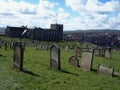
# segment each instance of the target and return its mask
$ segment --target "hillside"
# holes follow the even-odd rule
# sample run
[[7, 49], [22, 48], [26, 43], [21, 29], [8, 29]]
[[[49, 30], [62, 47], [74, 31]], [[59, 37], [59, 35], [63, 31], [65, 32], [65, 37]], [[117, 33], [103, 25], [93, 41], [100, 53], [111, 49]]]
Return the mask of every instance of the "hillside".
[[[50, 68], [50, 51], [40, 50], [36, 50], [32, 47], [31, 46], [27, 46], [25, 49], [24, 56], [24, 63], [23, 68], [24, 68], [23, 72], [18, 71], [17, 69], [13, 68], [13, 49], [12, 51], [9, 47], [8, 50], [5, 50], [3, 46], [0, 49], [0, 90], [109, 90], [119, 90], [120, 81], [120, 77], [119, 75], [112, 77], [102, 75], [98, 74], [97, 70], [98, 68], [98, 64], [103, 64], [109, 66], [114, 66], [115, 68], [115, 72], [116, 72], [120, 73], [120, 64], [119, 66], [120, 60], [120, 51], [112, 52], [112, 59], [110, 60], [106, 59], [103, 57], [94, 56], [93, 64], [92, 68], [94, 69], [91, 71], [85, 71], [78, 67], [73, 66], [68, 63], [68, 59], [73, 55], [74, 55], [74, 50], [66, 51], [65, 49], [61, 49], [60, 57], [61, 59], [61, 69], [60, 71], [54, 70]], [[81, 58], [79, 58], [80, 63], [81, 62]]]
[[69, 32], [69, 34], [78, 33], [91, 33], [92, 32], [97, 33], [101, 33], [114, 32], [120, 32], [120, 30], [116, 30], [108, 29], [99, 29], [95, 30], [80, 30], [68, 31], [64, 31], [64, 34], [68, 34]]

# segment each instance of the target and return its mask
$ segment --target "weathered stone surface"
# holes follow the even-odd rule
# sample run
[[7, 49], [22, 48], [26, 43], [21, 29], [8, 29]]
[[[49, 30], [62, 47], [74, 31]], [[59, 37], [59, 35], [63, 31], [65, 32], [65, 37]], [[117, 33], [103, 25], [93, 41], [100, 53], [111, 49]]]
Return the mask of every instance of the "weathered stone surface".
[[95, 49], [95, 52], [94, 52], [96, 56], [100, 56], [100, 49]]
[[65, 50], [68, 51], [69, 51], [69, 46], [66, 46]]
[[102, 49], [100, 51], [100, 56], [103, 57], [105, 56], [105, 51], [106, 50]]
[[76, 56], [71, 56], [68, 61], [70, 64], [75, 66], [79, 67], [79, 61]]
[[117, 50], [116, 49], [112, 49], [112, 51], [114, 54]]
[[46, 45], [45, 48], [46, 51], [50, 50], [49, 49], [49, 45]]
[[113, 76], [114, 74], [114, 67], [109, 67], [99, 64], [98, 69], [99, 74], [108, 75], [109, 76]]
[[111, 59], [111, 50], [110, 49], [106, 49], [105, 52], [105, 58], [107, 59]]
[[52, 47], [51, 45], [50, 52], [50, 67], [54, 69], [60, 70], [60, 49], [57, 45], [53, 45]]
[[81, 69], [89, 71], [92, 69], [93, 60], [94, 50], [88, 50], [90, 51], [83, 50], [82, 58], [81, 63]]
[[22, 42], [16, 42], [14, 46], [13, 59], [13, 67], [18, 68], [21, 72], [23, 69], [23, 59], [24, 49], [22, 44], [20, 43]]
[[75, 56], [77, 57], [81, 57], [82, 49], [79, 47], [77, 47], [75, 51]]

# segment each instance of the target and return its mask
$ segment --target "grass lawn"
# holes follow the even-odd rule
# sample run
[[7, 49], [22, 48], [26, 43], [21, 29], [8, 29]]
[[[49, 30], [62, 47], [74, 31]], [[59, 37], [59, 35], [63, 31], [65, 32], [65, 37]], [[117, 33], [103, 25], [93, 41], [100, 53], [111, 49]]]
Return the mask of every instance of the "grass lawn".
[[84, 71], [79, 68], [73, 66], [68, 63], [68, 59], [73, 55], [74, 55], [74, 51], [72, 50], [68, 52], [63, 49], [61, 49], [61, 69], [60, 71], [54, 70], [50, 68], [50, 53], [49, 51], [37, 50], [33, 49], [33, 47], [26, 47], [26, 49], [24, 53], [24, 66], [23, 64], [24, 71], [22, 72], [18, 71], [18, 70], [13, 68], [12, 66], [13, 62], [13, 52], [10, 48], [6, 51], [2, 45], [2, 48], [0, 48], [0, 90], [120, 90], [120, 76], [111, 77], [98, 74], [97, 70], [98, 66], [98, 64], [103, 64], [109, 66], [114, 66], [116, 72], [120, 73], [120, 52], [118, 52], [112, 53], [112, 60], [108, 60], [103, 58], [104, 57], [99, 57], [95, 56], [93, 62], [93, 67], [94, 71]]

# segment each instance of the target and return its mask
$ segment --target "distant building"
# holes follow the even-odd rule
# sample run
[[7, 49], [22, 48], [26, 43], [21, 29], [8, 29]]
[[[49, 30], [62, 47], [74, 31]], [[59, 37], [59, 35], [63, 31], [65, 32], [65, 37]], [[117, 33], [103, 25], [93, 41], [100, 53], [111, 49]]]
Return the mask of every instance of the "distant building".
[[[18, 38], [22, 37], [22, 33], [27, 27], [22, 26], [20, 27], [15, 27], [7, 26], [6, 30], [5, 31], [5, 35], [9, 37]], [[24, 35], [24, 38], [26, 38], [30, 36]]]
[[[50, 29], [36, 28], [31, 29], [26, 27], [9, 27], [8, 25], [5, 32], [6, 36], [11, 37], [20, 38], [18, 37], [29, 38], [34, 40], [47, 41], [58, 41], [62, 40], [63, 36], [63, 25], [61, 24], [51, 24], [51, 25]], [[26, 33], [23, 35], [21, 35], [22, 33], [25, 29], [27, 29], [27, 33]]]

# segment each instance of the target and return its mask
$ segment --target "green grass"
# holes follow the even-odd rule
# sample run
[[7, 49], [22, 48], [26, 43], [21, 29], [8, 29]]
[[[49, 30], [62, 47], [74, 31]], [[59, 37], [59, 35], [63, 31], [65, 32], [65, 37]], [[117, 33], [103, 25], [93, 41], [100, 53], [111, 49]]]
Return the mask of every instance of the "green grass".
[[[54, 70], [50, 68], [50, 55], [49, 57], [50, 52], [48, 51], [39, 50], [35, 50], [31, 47], [26, 47], [26, 49], [24, 53], [24, 72], [21, 72], [16, 69], [15, 70], [12, 66], [13, 62], [13, 51], [9, 49], [6, 51], [5, 52], [4, 47], [0, 48], [0, 90], [120, 90], [120, 76], [112, 77], [101, 75], [99, 75], [97, 71], [84, 71], [79, 68], [73, 66], [68, 63], [68, 59], [73, 55], [74, 55], [74, 51], [72, 51], [72, 50], [68, 52], [63, 49], [61, 49], [61, 71]], [[98, 66], [98, 64], [110, 65], [111, 67], [111, 65], [115, 67], [115, 71], [120, 73], [120, 52], [116, 53], [112, 53], [112, 60], [108, 60], [103, 58], [104, 57], [94, 57], [93, 68], [93, 69], [97, 70]]]

